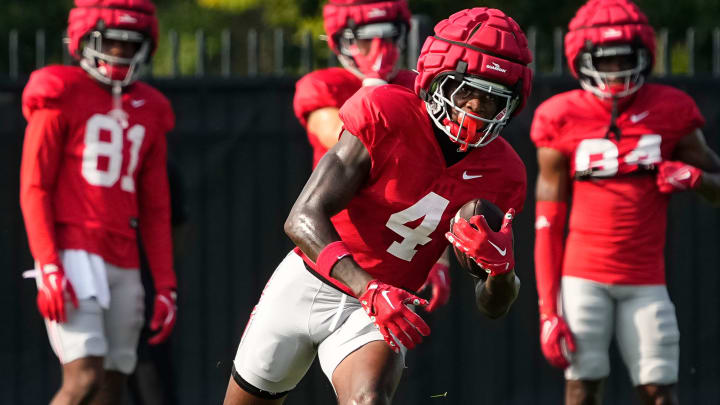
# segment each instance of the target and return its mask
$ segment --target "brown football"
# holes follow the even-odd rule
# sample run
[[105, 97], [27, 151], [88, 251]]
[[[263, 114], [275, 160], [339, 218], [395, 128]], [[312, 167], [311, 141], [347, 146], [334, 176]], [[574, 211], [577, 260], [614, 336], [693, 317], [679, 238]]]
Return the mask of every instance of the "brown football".
[[[450, 221], [450, 230], [455, 221], [460, 218], [464, 218], [468, 221], [472, 216], [479, 215], [484, 215], [487, 223], [492, 230], [496, 232], [500, 230], [504, 217], [504, 213], [496, 205], [489, 201], [484, 199], [476, 199], [468, 202], [461, 207], [456, 214]], [[453, 246], [455, 256], [460, 266], [470, 273], [473, 277], [477, 277], [484, 280], [487, 279], [487, 272], [462, 252]]]

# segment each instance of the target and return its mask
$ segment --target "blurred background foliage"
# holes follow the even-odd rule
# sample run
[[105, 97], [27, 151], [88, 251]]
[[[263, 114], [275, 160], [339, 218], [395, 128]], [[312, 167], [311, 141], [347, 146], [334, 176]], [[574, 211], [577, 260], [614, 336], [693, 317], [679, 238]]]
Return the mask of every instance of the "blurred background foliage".
[[[303, 32], [312, 32], [315, 66], [327, 63], [328, 49], [319, 39], [322, 32], [322, 6], [326, 0], [156, 0], [161, 31], [160, 46], [154, 59], [153, 70], [156, 75], [164, 76], [172, 72], [171, 48], [168, 44], [168, 33], [172, 30], [177, 31], [179, 74], [185, 75], [195, 74], [197, 57], [197, 31], [202, 30], [205, 38], [207, 74], [219, 73], [222, 31], [229, 28], [231, 35], [233, 73], [246, 74], [247, 57], [247, 34], [249, 29], [257, 30], [259, 41], [259, 71], [271, 71], [273, 30], [282, 29], [286, 58], [286, 73], [297, 74]], [[30, 72], [35, 66], [35, 38], [37, 29], [44, 30], [47, 40], [45, 61], [49, 63], [62, 62], [62, 37], [66, 24], [68, 10], [72, 7], [72, 0], [3, 0], [0, 9], [0, 75], [8, 71], [10, 30], [16, 30], [19, 40], [20, 72]], [[671, 64], [673, 73], [683, 73], [688, 65], [685, 35], [687, 27], [696, 28], [696, 65], [699, 72], [709, 70], [712, 47], [712, 30], [720, 24], [720, 4], [718, 0], [637, 0], [638, 5], [645, 11], [654, 26], [668, 28], [670, 33]], [[583, 0], [569, 0], [541, 1], [535, 0], [408, 0], [413, 13], [427, 15], [433, 23], [461, 9], [480, 5], [500, 8], [515, 18], [525, 30], [534, 25], [538, 30], [538, 60], [549, 64], [552, 56], [542, 55], [552, 52], [552, 31], [554, 27], [565, 27]]]

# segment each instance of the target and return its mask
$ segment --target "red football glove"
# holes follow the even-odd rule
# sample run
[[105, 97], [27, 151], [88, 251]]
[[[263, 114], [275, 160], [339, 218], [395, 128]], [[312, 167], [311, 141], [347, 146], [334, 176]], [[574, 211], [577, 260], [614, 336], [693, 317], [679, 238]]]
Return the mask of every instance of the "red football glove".
[[149, 328], [154, 331], [160, 329], [157, 333], [148, 340], [150, 344], [155, 345], [163, 342], [168, 338], [171, 333], [176, 321], [176, 314], [177, 310], [176, 299], [176, 292], [168, 289], [157, 291], [155, 296], [152, 320]]
[[679, 161], [664, 161], [658, 164], [656, 182], [661, 193], [671, 193], [677, 191], [682, 191], [695, 188], [699, 182], [702, 172], [701, 170], [697, 168]]
[[448, 302], [450, 294], [450, 277], [449, 268], [447, 265], [440, 263], [435, 263], [431, 269], [424, 284], [423, 284], [418, 291], [422, 291], [427, 287], [431, 285], [432, 287], [432, 297], [427, 307], [425, 308], [427, 312], [431, 312]]
[[540, 338], [542, 351], [546, 359], [552, 366], [564, 369], [570, 365], [570, 353], [575, 352], [576, 348], [572, 335], [569, 328], [563, 318], [556, 314], [542, 314], [540, 318]]
[[462, 217], [455, 222], [451, 231], [445, 234], [448, 241], [463, 252], [480, 266], [487, 271], [490, 276], [495, 276], [510, 272], [514, 267], [512, 219], [515, 211], [511, 208], [505, 215], [501, 228], [498, 232], [491, 231], [483, 215], [476, 215], [470, 218], [469, 222]]
[[372, 40], [370, 49], [367, 54], [363, 55], [356, 44], [350, 48], [359, 71], [367, 78], [379, 79], [388, 82], [394, 70], [399, 55], [397, 47], [393, 41], [387, 40], [377, 37]]
[[53, 264], [46, 264], [40, 267], [36, 276], [38, 280], [38, 285], [37, 304], [39, 311], [43, 317], [51, 321], [62, 323], [67, 321], [65, 306], [65, 301], [70, 300], [76, 309], [78, 306], [78, 300], [71, 284], [67, 279], [61, 266]]
[[370, 318], [376, 325], [386, 341], [395, 352], [399, 354], [399, 347], [392, 334], [407, 348], [411, 349], [422, 341], [422, 336], [428, 336], [430, 332], [429, 326], [423, 321], [421, 317], [405, 305], [408, 304], [426, 306], [429, 302], [402, 289], [381, 282], [377, 280], [372, 280], [367, 284], [366, 291], [359, 298], [361, 304]]

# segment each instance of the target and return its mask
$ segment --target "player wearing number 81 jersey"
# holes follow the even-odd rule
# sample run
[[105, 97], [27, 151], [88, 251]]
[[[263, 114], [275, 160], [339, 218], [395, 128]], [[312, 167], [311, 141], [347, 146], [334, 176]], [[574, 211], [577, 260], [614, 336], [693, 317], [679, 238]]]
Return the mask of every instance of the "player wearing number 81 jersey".
[[159, 332], [149, 342], [158, 343], [168, 338], [175, 321], [175, 296], [176, 282], [171, 253], [169, 192], [166, 164], [166, 133], [174, 127], [174, 115], [167, 99], [149, 85], [136, 81], [138, 70], [155, 48], [157, 40], [157, 24], [154, 5], [148, 0], [78, 0], [69, 17], [69, 52], [79, 60], [80, 66], [49, 66], [33, 72], [23, 93], [22, 106], [27, 122], [22, 161], [20, 199], [31, 251], [36, 263], [35, 275], [38, 286], [38, 307], [45, 319], [51, 344], [63, 366], [63, 384], [53, 403], [92, 402], [97, 386], [109, 396], [99, 402], [114, 403], [120, 399], [125, 376], [133, 371], [136, 361], [136, 348], [143, 321], [143, 291], [138, 268], [137, 232], [141, 233], [156, 291], [151, 328]]

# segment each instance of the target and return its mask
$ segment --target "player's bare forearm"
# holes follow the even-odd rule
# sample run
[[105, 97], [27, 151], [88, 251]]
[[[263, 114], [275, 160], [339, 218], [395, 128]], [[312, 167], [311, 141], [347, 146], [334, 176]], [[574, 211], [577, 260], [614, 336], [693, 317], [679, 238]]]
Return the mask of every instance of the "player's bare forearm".
[[[331, 222], [330, 218], [345, 208], [349, 202], [368, 177], [370, 169], [370, 157], [365, 147], [359, 139], [345, 131], [336, 145], [321, 159], [292, 208], [283, 228], [290, 238], [313, 262], [328, 244], [341, 239]], [[334, 267], [331, 276], [339, 280], [356, 292], [363, 293], [370, 276], [366, 273], [350, 258], [340, 260]]]
[[720, 205], [720, 158], [716, 152], [708, 146], [701, 130], [697, 129], [679, 140], [675, 149], [673, 158], [701, 169], [703, 172], [700, 182], [695, 191], [714, 205]]
[[714, 205], [720, 206], [720, 173], [703, 172], [700, 183], [696, 189], [697, 193], [704, 197], [708, 201]]
[[499, 318], [506, 314], [517, 297], [520, 289], [520, 281], [514, 270], [507, 273], [493, 277], [489, 276], [485, 282], [479, 280], [476, 282], [475, 291], [476, 303], [478, 310], [490, 318], [495, 319]]

